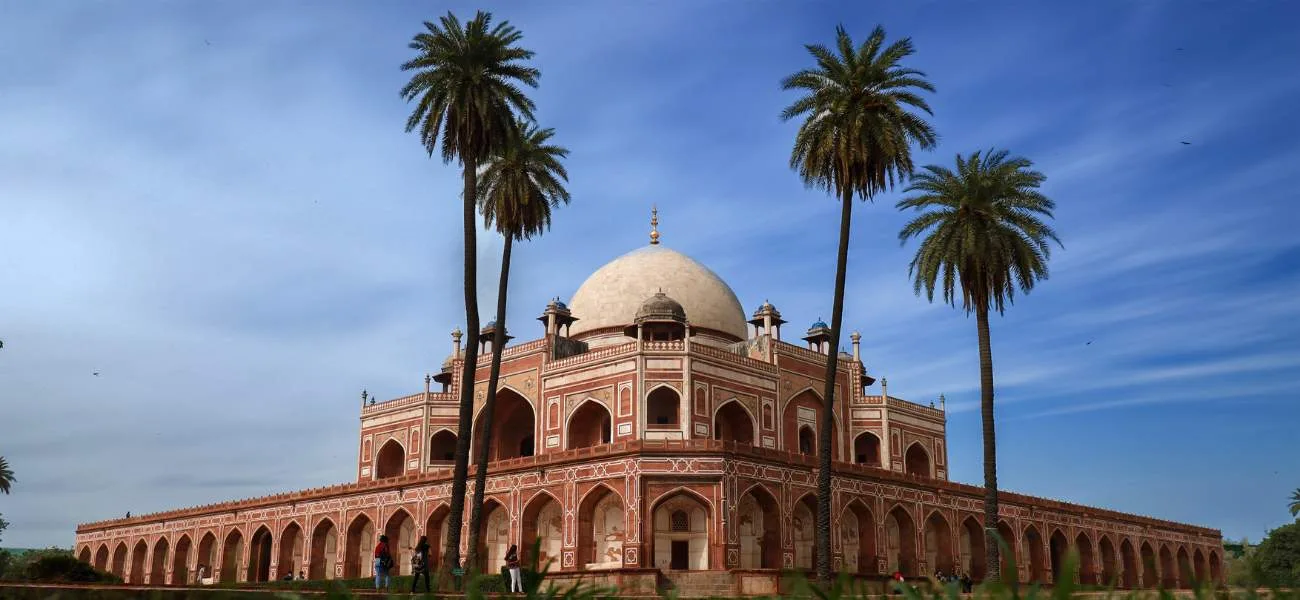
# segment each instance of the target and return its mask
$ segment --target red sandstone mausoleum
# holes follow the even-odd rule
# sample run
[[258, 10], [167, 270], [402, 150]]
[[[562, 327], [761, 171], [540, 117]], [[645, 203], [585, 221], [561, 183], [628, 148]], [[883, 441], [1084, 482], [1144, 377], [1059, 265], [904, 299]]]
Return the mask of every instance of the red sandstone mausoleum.
[[[782, 314], [767, 301], [748, 317], [730, 286], [699, 262], [659, 244], [656, 230], [649, 245], [616, 259], [589, 276], [567, 304], [552, 300], [539, 318], [543, 337], [500, 349], [491, 347], [493, 324], [485, 328], [476, 372], [475, 415], [483, 406], [491, 353], [502, 351], [502, 373], [493, 423], [475, 420], [472, 436], [493, 428], [483, 533], [490, 570], [499, 566], [509, 543], [528, 549], [536, 539], [556, 578], [581, 577], [646, 592], [665, 582], [718, 594], [772, 593], [782, 570], [813, 567], [817, 437], [824, 414], [821, 393], [831, 330], [818, 321], [798, 345], [781, 339]], [[370, 553], [379, 532], [395, 542], [398, 572], [409, 571], [409, 549], [420, 535], [444, 539], [463, 357], [458, 330], [451, 354], [421, 392], [388, 401], [362, 400], [356, 482], [78, 526], [75, 549], [80, 558], [138, 584], [194, 584], [200, 574], [221, 581], [264, 581], [302, 572], [312, 579], [364, 577], [371, 573]], [[949, 482], [944, 410], [888, 396], [885, 378], [875, 394], [853, 333], [851, 354], [840, 352], [833, 430], [832, 564], [837, 571], [883, 576], [897, 569], [909, 576], [961, 572], [984, 576], [982, 487]], [[1081, 581], [1127, 587], [1188, 586], [1195, 581], [1222, 582], [1222, 539], [1216, 530], [1003, 491], [997, 527], [1015, 555], [1019, 581], [1053, 583], [1069, 550], [1082, 560]]]

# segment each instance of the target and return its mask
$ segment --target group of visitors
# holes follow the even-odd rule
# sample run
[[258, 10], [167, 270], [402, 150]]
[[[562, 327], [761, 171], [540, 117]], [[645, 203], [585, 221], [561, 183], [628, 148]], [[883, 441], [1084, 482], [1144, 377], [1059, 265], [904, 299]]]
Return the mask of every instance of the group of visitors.
[[[959, 586], [961, 593], [965, 593], [970, 594], [973, 590], [973, 581], [968, 573], [963, 572], [959, 575], [955, 574], [946, 574], [940, 570], [936, 570], [932, 579], [942, 585], [954, 584]], [[905, 578], [901, 571], [895, 570], [891, 576], [892, 586], [892, 592], [895, 594], [902, 594], [906, 586]]]
[[[391, 572], [395, 564], [387, 535], [381, 535], [374, 551], [375, 589], [391, 590]], [[411, 564], [412, 581], [410, 592], [415, 593], [419, 581], [423, 576], [425, 592], [430, 592], [429, 555], [430, 547], [426, 536], [421, 536], [412, 551]], [[504, 558], [509, 575], [509, 593], [523, 593], [521, 566], [517, 545], [511, 545]]]

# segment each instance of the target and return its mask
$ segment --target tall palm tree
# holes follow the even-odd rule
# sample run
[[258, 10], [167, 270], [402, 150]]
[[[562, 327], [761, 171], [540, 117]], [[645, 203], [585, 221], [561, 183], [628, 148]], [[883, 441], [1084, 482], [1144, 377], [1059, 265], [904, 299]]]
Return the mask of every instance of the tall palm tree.
[[504, 238], [490, 372], [485, 405], [479, 418], [483, 428], [476, 455], [477, 465], [471, 508], [467, 565], [477, 565], [480, 540], [480, 522], [487, 472], [488, 453], [492, 440], [492, 426], [503, 346], [505, 341], [508, 280], [513, 241], [529, 239], [544, 232], [550, 225], [552, 208], [569, 203], [570, 195], [564, 184], [568, 180], [567, 171], [560, 161], [570, 151], [551, 143], [554, 129], [539, 129], [534, 125], [521, 121], [516, 124], [516, 134], [491, 157], [482, 171], [478, 183], [478, 198], [486, 226], [494, 226]]
[[458, 567], [470, 443], [479, 325], [476, 270], [477, 176], [480, 164], [507, 142], [515, 126], [515, 112], [531, 121], [534, 104], [519, 86], [536, 87], [539, 71], [525, 63], [534, 53], [517, 45], [523, 35], [505, 21], [493, 26], [491, 14], [481, 11], [463, 25], [450, 11], [436, 23], [424, 22], [425, 31], [416, 34], [408, 45], [417, 55], [400, 66], [403, 71], [413, 71], [410, 81], [401, 89], [402, 98], [417, 105], [406, 121], [406, 132], [417, 130], [422, 143], [431, 156], [440, 145], [444, 164], [457, 159], [462, 169], [463, 193], [464, 277], [467, 345], [462, 368], [458, 425], [447, 539], [442, 570]]
[[[1294, 517], [1300, 515], [1300, 488], [1297, 488], [1293, 493], [1290, 498], [1289, 510], [1291, 515]], [[0, 469], [0, 479], [4, 470]], [[7, 492], [7, 486], [3, 490]], [[2, 463], [2, 459], [0, 459], [0, 463]]]
[[923, 290], [931, 303], [940, 284], [944, 302], [976, 314], [980, 371], [985, 489], [984, 513], [987, 577], [996, 581], [1000, 574], [999, 546], [997, 542], [998, 506], [993, 373], [988, 316], [993, 309], [1002, 315], [1006, 305], [1012, 303], [1017, 288], [1027, 294], [1037, 282], [1047, 278], [1052, 241], [1060, 245], [1060, 239], [1044, 219], [1052, 219], [1054, 202], [1038, 191], [1046, 176], [1032, 169], [1032, 161], [1018, 157], [1008, 158], [1007, 151], [991, 151], [983, 155], [977, 151], [967, 158], [957, 155], [955, 171], [931, 164], [915, 177], [905, 192], [916, 194], [897, 202], [897, 208], [923, 211], [900, 230], [899, 241], [904, 244], [910, 239], [924, 236], [908, 269], [918, 296]]
[[819, 45], [805, 46], [817, 63], [782, 80], [782, 88], [804, 94], [782, 112], [782, 120], [804, 119], [796, 135], [790, 163], [808, 187], [824, 189], [841, 202], [841, 212], [836, 276], [834, 286], [830, 349], [826, 362], [823, 412], [819, 437], [818, 509], [816, 535], [817, 577], [823, 581], [830, 580], [830, 481], [834, 396], [842, 317], [853, 196], [867, 201], [913, 171], [911, 147], [932, 148], [937, 137], [932, 127], [913, 110], [931, 114], [929, 106], [919, 93], [934, 90], [922, 72], [902, 66], [901, 61], [915, 51], [909, 37], [885, 45], [885, 31], [879, 25], [863, 43], [856, 47], [843, 26], [837, 28], [835, 50]]
[[16, 480], [12, 470], [3, 456], [0, 456], [0, 491], [7, 495], [10, 494], [12, 483]]

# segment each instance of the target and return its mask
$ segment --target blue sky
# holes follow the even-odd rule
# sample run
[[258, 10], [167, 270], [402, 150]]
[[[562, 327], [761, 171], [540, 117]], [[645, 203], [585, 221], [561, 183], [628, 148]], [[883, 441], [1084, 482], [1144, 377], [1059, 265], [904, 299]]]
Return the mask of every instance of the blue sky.
[[[894, 3], [718, 2], [586, 3], [508, 3], [494, 11], [521, 28], [542, 72], [537, 115], [569, 149], [572, 199], [546, 237], [516, 248], [510, 318], [520, 339], [541, 335], [534, 318], [550, 297], [567, 298], [600, 264], [645, 243], [649, 206], [659, 205], [664, 243], [708, 264], [731, 284], [748, 310], [769, 298], [798, 327], [829, 316], [838, 210], [832, 199], [802, 186], [786, 165], [794, 127], [776, 117], [793, 96], [778, 89], [781, 77], [811, 63], [802, 44], [830, 42], [837, 22], [861, 39], [878, 23], [917, 45], [909, 64], [928, 73], [940, 145], [917, 162], [950, 164], [955, 153], [997, 146], [1030, 158], [1045, 172], [1064, 246], [1051, 260], [1052, 278], [992, 324], [999, 406], [1000, 478], [1003, 488], [1221, 528], [1228, 537], [1258, 536], [1287, 520], [1285, 497], [1299, 485], [1300, 263], [1294, 190], [1300, 185], [1300, 80], [1293, 73], [1300, 46], [1295, 7], [1283, 2]], [[273, 2], [269, 3], [0, 2], [0, 388], [0, 448], [19, 476], [12, 495], [0, 498], [5, 546], [70, 545], [75, 523], [350, 480], [355, 470], [358, 395], [363, 387], [384, 398], [417, 392], [451, 347], [448, 332], [462, 321], [457, 170], [430, 159], [402, 127], [409, 108], [398, 96], [409, 37], [448, 8], [442, 3]], [[845, 324], [861, 332], [869, 370], [890, 380], [890, 393], [924, 403], [946, 393], [953, 479], [981, 482], [974, 320], [912, 295], [895, 191], [855, 209]], [[480, 237], [483, 310], [492, 311], [500, 242]]]

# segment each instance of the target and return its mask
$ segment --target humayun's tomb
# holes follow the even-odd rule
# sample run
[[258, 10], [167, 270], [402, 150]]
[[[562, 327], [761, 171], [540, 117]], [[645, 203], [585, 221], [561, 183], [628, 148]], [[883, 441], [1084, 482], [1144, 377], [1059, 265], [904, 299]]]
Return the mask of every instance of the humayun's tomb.
[[[782, 340], [782, 314], [766, 301], [748, 316], [729, 285], [699, 262], [659, 244], [656, 230], [650, 244], [607, 263], [584, 282], [567, 305], [553, 299], [538, 318], [542, 337], [503, 348], [501, 379], [493, 423], [474, 422], [474, 434], [493, 428], [483, 532], [490, 569], [499, 565], [509, 543], [528, 550], [538, 538], [543, 560], [552, 560], [552, 578], [578, 577], [647, 592], [667, 582], [716, 594], [771, 593], [784, 569], [810, 569], [814, 563], [816, 439], [823, 413], [820, 393], [831, 329], [817, 321], [798, 344]], [[457, 330], [450, 355], [420, 393], [385, 401], [362, 399], [356, 482], [81, 525], [77, 529], [75, 552], [86, 561], [138, 584], [193, 584], [202, 572], [219, 581], [264, 581], [302, 572], [312, 579], [367, 577], [374, 540], [380, 532], [396, 542], [398, 571], [409, 571], [408, 549], [419, 535], [445, 539], [463, 351]], [[887, 380], [869, 377], [860, 356], [860, 335], [853, 333], [851, 353], [840, 352], [833, 434], [832, 564], [836, 570], [881, 578], [897, 569], [910, 576], [967, 571], [977, 582], [984, 574], [982, 487], [950, 482], [945, 411], [887, 395]], [[1217, 530], [1003, 491], [998, 529], [1016, 558], [1019, 581], [1053, 583], [1071, 549], [1081, 558], [1080, 581], [1134, 588], [1223, 581], [1223, 545]], [[475, 415], [483, 406], [492, 349], [490, 323], [477, 361]]]

